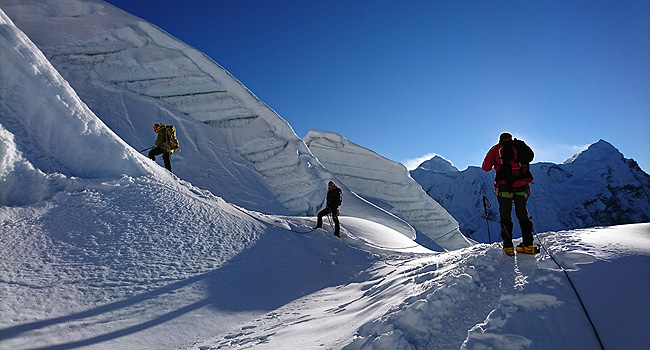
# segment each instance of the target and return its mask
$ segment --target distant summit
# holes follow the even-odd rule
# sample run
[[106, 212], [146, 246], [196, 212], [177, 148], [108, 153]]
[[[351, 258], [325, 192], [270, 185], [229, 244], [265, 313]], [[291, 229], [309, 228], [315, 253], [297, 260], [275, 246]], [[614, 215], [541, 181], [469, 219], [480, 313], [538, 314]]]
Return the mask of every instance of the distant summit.
[[622, 154], [615, 147], [605, 140], [600, 139], [599, 141], [591, 145], [586, 149], [576, 154], [564, 162], [564, 165], [578, 161], [578, 163], [583, 162], [587, 164], [594, 162], [608, 162], [620, 160], [624, 158]]
[[[528, 208], [537, 232], [645, 222], [650, 222], [650, 176], [641, 170], [634, 160], [625, 158], [615, 147], [605, 140], [600, 140], [568, 160], [564, 164], [542, 163], [531, 164], [531, 172], [534, 176]], [[458, 222], [465, 222], [478, 212], [483, 212], [482, 196], [485, 195], [491, 202], [496, 198], [493, 186], [494, 172], [486, 173], [477, 167], [470, 167], [463, 171], [453, 171], [450, 164], [436, 156], [411, 172], [411, 176], [419, 183], [428, 194], [445, 208]], [[471, 220], [461, 227], [461, 231], [477, 241], [488, 242], [487, 226], [484, 220]], [[491, 241], [498, 240], [499, 224], [498, 207], [494, 204], [489, 210]], [[515, 235], [520, 234], [516, 224]]]
[[438, 155], [437, 155], [432, 158], [420, 164], [417, 169], [420, 169], [424, 171], [430, 171], [442, 173], [455, 172], [459, 171], [451, 162]]

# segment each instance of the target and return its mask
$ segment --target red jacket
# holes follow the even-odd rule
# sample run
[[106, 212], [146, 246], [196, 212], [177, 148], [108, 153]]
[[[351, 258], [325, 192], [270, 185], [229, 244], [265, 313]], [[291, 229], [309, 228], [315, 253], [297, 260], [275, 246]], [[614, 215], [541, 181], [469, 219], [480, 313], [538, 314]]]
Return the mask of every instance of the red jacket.
[[[488, 172], [494, 168], [497, 173], [503, 164], [503, 145], [500, 143], [493, 146], [488, 152], [482, 164], [483, 171]], [[530, 178], [524, 178], [518, 179], [513, 182], [512, 187], [513, 188], [521, 187], [530, 184], [532, 181], [532, 177]], [[501, 185], [506, 185], [507, 181], [502, 179], [497, 181], [495, 178], [495, 187], [499, 187]], [[510, 138], [502, 140], [504, 142], [510, 141], [513, 139]], [[514, 166], [518, 166], [516, 162], [513, 161], [511, 165]]]

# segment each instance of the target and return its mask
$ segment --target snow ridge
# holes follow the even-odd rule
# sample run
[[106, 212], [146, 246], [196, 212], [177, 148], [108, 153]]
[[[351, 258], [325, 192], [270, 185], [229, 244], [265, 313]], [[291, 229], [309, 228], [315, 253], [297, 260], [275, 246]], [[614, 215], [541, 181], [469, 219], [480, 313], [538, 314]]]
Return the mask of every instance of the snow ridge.
[[[222, 184], [240, 187], [242, 192], [269, 192], [282, 204], [281, 208], [267, 199], [261, 200], [258, 209], [314, 215], [324, 196], [323, 185], [330, 177], [285, 121], [255, 96], [227, 71], [202, 53], [177, 40], [155, 26], [101, 1], [64, 0], [45, 4], [3, 1], [3, 7], [17, 21], [17, 25], [28, 34], [98, 116], [107, 122], [112, 130], [133, 147], [145, 148], [152, 142], [151, 125], [157, 122], [176, 125], [181, 147], [181, 157], [173, 159], [173, 169], [178, 175], [218, 194], [227, 195]], [[235, 170], [258, 173], [265, 188], [242, 182]], [[219, 153], [221, 148], [235, 149], [243, 159], [213, 159], [213, 152]], [[194, 172], [191, 163], [205, 164], [207, 168], [224, 168], [222, 172], [204, 173]], [[203, 123], [208, 130], [197, 132], [196, 122]], [[231, 196], [230, 200], [243, 204], [240, 199]], [[75, 17], [67, 15], [74, 8]], [[241, 166], [245, 158], [250, 164]]]
[[355, 192], [368, 200], [381, 206], [389, 206], [391, 211], [403, 218], [415, 228], [430, 238], [437, 244], [446, 249], [456, 249], [469, 246], [468, 240], [457, 230], [458, 222], [443, 208], [423, 191], [420, 185], [411, 178], [408, 171], [402, 164], [392, 161], [349, 141], [339, 134], [311, 130], [303, 139], [313, 153], [321, 163], [348, 187]]
[[[650, 176], [641, 170], [634, 160], [627, 159], [613, 146], [604, 140], [600, 140], [564, 164], [540, 163], [531, 164], [531, 172], [534, 176], [528, 208], [537, 232], [645, 222], [650, 222]], [[484, 173], [479, 167], [470, 167], [463, 171], [438, 171], [434, 168], [426, 166], [426, 163], [410, 172], [414, 179], [421, 184], [427, 193], [449, 211], [457, 220], [464, 222], [477, 212], [483, 210], [482, 196], [485, 195], [493, 205], [489, 210], [491, 241], [498, 240], [499, 224], [499, 216], [493, 186], [494, 172]], [[484, 220], [472, 220], [464, 226], [464, 232], [477, 241], [488, 242], [487, 226]], [[519, 228], [515, 225], [515, 237], [520, 236]]]
[[[95, 115], [79, 98], [76, 93], [28, 38], [16, 28], [8, 17], [0, 10], [0, 46], [3, 52], [0, 74], [3, 78], [0, 133], [0, 153], [3, 157], [0, 169], [0, 182], [5, 190], [0, 193], [0, 205], [24, 205], [48, 198], [55, 191], [78, 187], [76, 178], [90, 179], [99, 178], [118, 178], [124, 175], [141, 176], [153, 172], [151, 165], [109, 129]], [[79, 137], [68, 137], [73, 134]]]
[[[210, 126], [185, 114], [172, 104], [197, 94], [175, 94], [172, 102], [133, 92], [108, 80], [96, 79], [95, 63], [109, 74], [129, 71], [107, 67], [133, 63], [134, 73], [151, 61], [162, 65], [188, 62], [163, 50], [152, 56], [148, 49], [116, 61], [106, 57], [124, 51], [124, 40], [78, 40], [74, 36], [93, 32], [97, 39], [113, 35], [137, 40], [128, 24], [115, 31], [102, 29], [103, 23], [116, 24], [123, 18], [105, 11], [112, 8], [96, 0], [0, 0], [0, 200], [0, 347], [10, 349], [222, 349], [231, 347], [270, 349], [388, 349], [407, 350], [463, 348], [568, 349], [597, 347], [595, 337], [561, 271], [548, 257], [547, 250], [571, 273], [606, 348], [640, 349], [650, 344], [650, 300], [650, 280], [638, 277], [650, 275], [650, 223], [538, 234], [546, 250], [540, 255], [504, 256], [498, 244], [482, 244], [438, 254], [411, 241], [415, 231], [408, 223], [358, 197], [343, 184], [342, 238], [334, 237], [328, 225], [314, 231], [315, 218], [279, 215], [284, 207], [270, 189], [297, 158], [283, 152], [291, 147], [291, 139], [265, 137], [272, 133], [261, 115]], [[589, 170], [606, 182], [613, 194], [646, 193], [631, 185], [649, 178], [619, 154], [583, 154], [565, 168], [553, 169], [554, 177], [568, 183], [582, 176], [585, 185], [594, 185], [585, 174]], [[174, 159], [175, 170], [191, 175], [192, 180], [213, 186], [208, 191], [182, 180], [133, 150], [151, 141], [151, 121], [172, 121], [185, 137], [183, 153]], [[59, 65], [78, 81], [69, 85], [31, 42], [2, 12], [6, 6], [23, 19], [43, 20], [43, 31], [58, 30], [60, 35], [35, 31], [35, 37], [50, 36], [51, 50], [61, 53]], [[360, 156], [360, 164], [377, 157], [378, 167], [348, 168], [361, 174], [360, 181], [371, 181], [374, 170], [390, 169], [380, 176], [390, 178], [389, 185], [401, 184], [402, 172], [369, 150], [355, 149], [351, 156]], [[599, 196], [598, 209], [618, 215], [616, 203]], [[338, 181], [315, 160], [314, 172]], [[318, 183], [317, 206], [321, 206], [326, 184]], [[618, 159], [591, 166], [583, 155], [599, 160]], [[92, 105], [103, 111], [102, 121], [88, 107]], [[238, 206], [213, 193], [214, 189], [237, 202]], [[74, 24], [91, 17], [96, 26]], [[392, 210], [393, 206], [376, 199], [376, 203]], [[250, 208], [264, 208], [270, 215]]]

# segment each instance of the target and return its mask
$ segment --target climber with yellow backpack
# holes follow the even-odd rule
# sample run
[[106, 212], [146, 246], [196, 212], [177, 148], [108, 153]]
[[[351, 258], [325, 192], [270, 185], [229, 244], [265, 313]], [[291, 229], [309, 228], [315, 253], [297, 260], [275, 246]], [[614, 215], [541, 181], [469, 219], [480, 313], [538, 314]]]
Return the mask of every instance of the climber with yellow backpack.
[[172, 172], [170, 156], [180, 147], [176, 135], [176, 130], [174, 126], [162, 124], [154, 124], [153, 129], [157, 134], [155, 145], [148, 153], [148, 157], [153, 160], [156, 160], [155, 156], [162, 154], [165, 167], [168, 171]]

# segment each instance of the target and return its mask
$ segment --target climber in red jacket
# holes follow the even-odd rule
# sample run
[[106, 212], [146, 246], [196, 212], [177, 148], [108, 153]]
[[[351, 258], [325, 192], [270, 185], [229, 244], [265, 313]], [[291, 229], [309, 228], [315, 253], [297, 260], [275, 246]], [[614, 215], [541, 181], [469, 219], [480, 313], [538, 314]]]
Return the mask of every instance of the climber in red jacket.
[[482, 164], [483, 171], [488, 172], [494, 168], [496, 172], [495, 181], [494, 181], [499, 207], [501, 230], [501, 236], [503, 240], [503, 248], [506, 254], [513, 255], [515, 250], [512, 240], [513, 222], [511, 216], [512, 206], [514, 202], [516, 216], [519, 222], [522, 234], [522, 243], [516, 247], [517, 252], [532, 254], [538, 251], [533, 245], [533, 224], [529, 217], [526, 206], [530, 191], [529, 184], [533, 182], [533, 178], [530, 172], [529, 164], [534, 155], [532, 150], [521, 140], [513, 139], [511, 133], [503, 132], [499, 138], [499, 143], [493, 146], [488, 152]]

